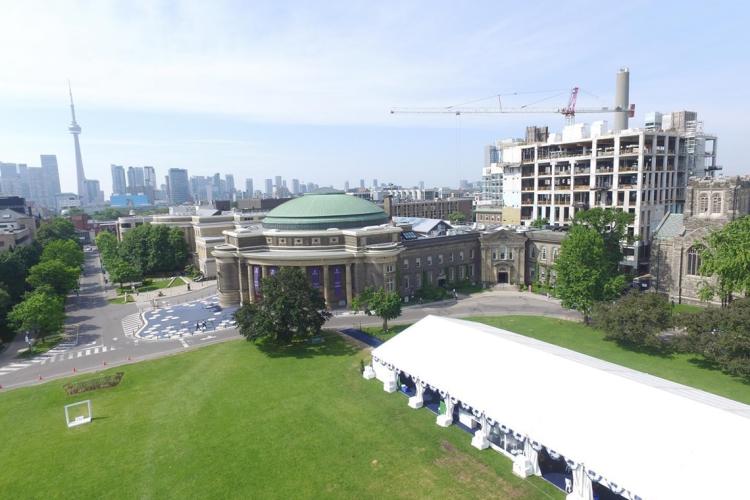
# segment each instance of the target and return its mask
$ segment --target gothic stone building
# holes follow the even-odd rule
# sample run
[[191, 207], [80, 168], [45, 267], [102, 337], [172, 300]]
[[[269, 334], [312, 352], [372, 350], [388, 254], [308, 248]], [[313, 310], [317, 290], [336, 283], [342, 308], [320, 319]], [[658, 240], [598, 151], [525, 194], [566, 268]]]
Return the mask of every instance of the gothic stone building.
[[651, 248], [651, 273], [653, 285], [657, 291], [668, 294], [675, 302], [699, 303], [698, 290], [704, 282], [713, 283], [713, 278], [699, 275], [700, 257], [697, 248], [711, 231], [718, 229], [734, 219], [750, 214], [750, 177], [735, 177], [733, 178], [717, 178], [695, 179], [690, 181], [687, 189], [685, 210], [683, 214], [667, 214], [662, 220], [656, 230]]

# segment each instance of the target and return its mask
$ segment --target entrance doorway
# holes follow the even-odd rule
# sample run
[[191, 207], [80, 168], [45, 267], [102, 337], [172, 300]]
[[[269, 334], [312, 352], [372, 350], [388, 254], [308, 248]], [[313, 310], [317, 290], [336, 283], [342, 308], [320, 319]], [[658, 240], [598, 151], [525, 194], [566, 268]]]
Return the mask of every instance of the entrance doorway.
[[497, 282], [500, 284], [508, 284], [509, 282], [509, 275], [507, 271], [501, 271], [497, 273]]

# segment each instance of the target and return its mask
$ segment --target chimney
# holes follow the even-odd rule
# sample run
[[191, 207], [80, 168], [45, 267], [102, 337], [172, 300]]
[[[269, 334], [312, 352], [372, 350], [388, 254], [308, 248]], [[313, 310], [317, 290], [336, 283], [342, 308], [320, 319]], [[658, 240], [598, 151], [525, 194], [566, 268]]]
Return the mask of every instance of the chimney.
[[618, 72], [616, 76], [615, 108], [619, 110], [614, 113], [614, 125], [613, 130], [617, 132], [628, 128], [629, 87], [629, 68], [621, 68]]

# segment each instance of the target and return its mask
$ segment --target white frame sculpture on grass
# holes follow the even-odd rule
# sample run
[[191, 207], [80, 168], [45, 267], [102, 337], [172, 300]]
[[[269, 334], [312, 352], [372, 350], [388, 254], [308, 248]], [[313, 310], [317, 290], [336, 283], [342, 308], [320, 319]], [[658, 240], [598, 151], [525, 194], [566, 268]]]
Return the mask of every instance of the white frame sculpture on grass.
[[[67, 427], [70, 428], [89, 423], [92, 421], [93, 417], [91, 400], [87, 400], [69, 404], [64, 406]], [[87, 409], [85, 415], [77, 415], [72, 419], [70, 418], [71, 408], [77, 407], [85, 405]]]

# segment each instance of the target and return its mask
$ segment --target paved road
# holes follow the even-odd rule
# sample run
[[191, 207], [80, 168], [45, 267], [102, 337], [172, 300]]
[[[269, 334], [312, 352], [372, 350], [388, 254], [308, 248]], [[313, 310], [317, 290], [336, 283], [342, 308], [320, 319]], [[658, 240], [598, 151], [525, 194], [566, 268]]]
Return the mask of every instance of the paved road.
[[[228, 339], [239, 337], [235, 330], [209, 331], [192, 337], [160, 340], [144, 340], [126, 336], [123, 330], [123, 321], [138, 316], [139, 306], [134, 303], [126, 304], [109, 304], [105, 297], [104, 284], [98, 252], [86, 252], [85, 271], [81, 279], [80, 296], [71, 296], [68, 301], [66, 322], [69, 327], [78, 327], [79, 337], [77, 345], [62, 345], [32, 359], [18, 357], [18, 350], [25, 346], [21, 335], [0, 356], [0, 386], [4, 389], [38, 383], [51, 379], [166, 355]], [[180, 302], [207, 295], [212, 290], [199, 290], [181, 296], [167, 298], [173, 302]]]
[[[168, 297], [160, 302], [163, 314], [154, 320], [152, 314], [146, 314], [152, 321], [142, 329], [141, 319], [144, 307], [150, 307], [149, 303], [109, 304], [107, 300], [98, 252], [87, 252], [79, 297], [70, 297], [67, 314], [69, 327], [79, 327], [78, 345], [61, 345], [50, 351], [31, 359], [17, 357], [18, 348], [23, 347], [23, 339], [16, 340], [0, 357], [0, 386], [4, 389], [42, 383], [50, 379], [168, 355], [214, 343], [240, 338], [234, 328], [196, 333], [180, 334], [179, 329], [194, 323], [202, 313], [208, 318], [216, 318], [216, 311], [209, 308], [189, 306], [210, 300], [211, 289], [198, 290], [178, 297]], [[514, 314], [545, 315], [571, 319], [580, 319], [577, 313], [562, 309], [557, 301], [538, 295], [513, 291], [490, 291], [457, 300], [404, 308], [402, 316], [392, 323], [412, 323], [429, 314], [456, 317]], [[327, 326], [334, 328], [376, 326], [382, 323], [377, 317], [346, 313], [332, 317]], [[152, 325], [162, 321], [168, 316], [173, 327], [167, 331], [167, 327], [153, 329]], [[132, 335], [140, 330], [146, 335], [140, 337]]]

